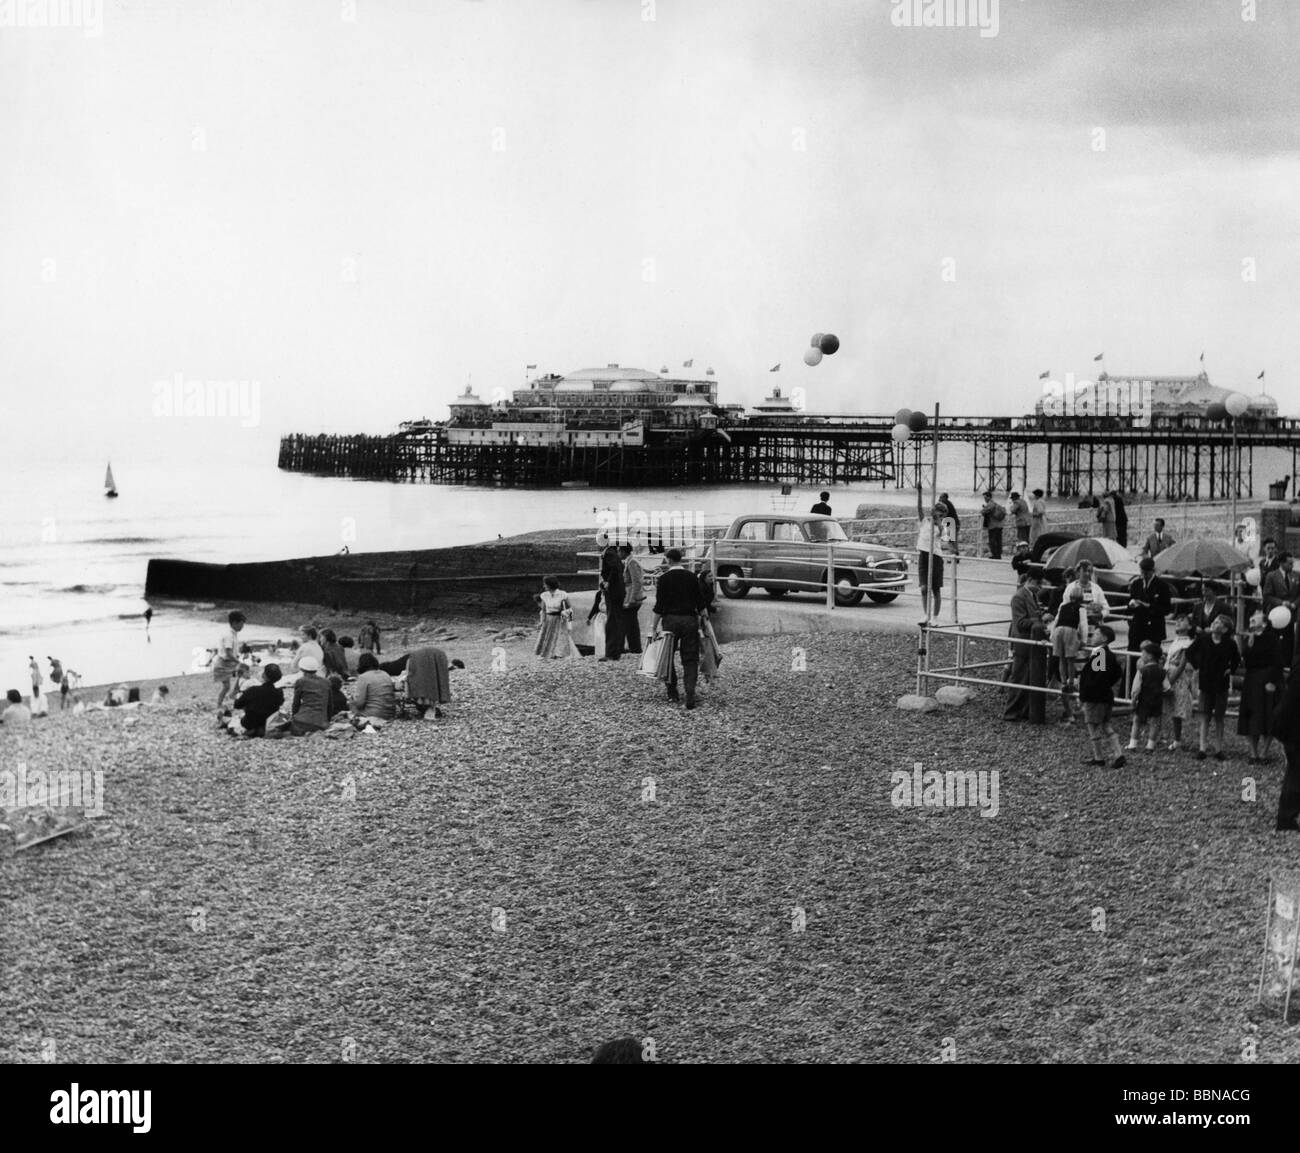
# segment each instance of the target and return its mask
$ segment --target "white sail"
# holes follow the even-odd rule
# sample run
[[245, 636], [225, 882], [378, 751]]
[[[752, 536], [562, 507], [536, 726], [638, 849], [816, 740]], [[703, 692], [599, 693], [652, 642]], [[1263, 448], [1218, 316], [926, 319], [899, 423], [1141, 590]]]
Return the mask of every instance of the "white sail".
[[116, 487], [112, 471], [110, 462], [107, 467], [104, 485], [106, 489], [111, 492], [116, 492]]

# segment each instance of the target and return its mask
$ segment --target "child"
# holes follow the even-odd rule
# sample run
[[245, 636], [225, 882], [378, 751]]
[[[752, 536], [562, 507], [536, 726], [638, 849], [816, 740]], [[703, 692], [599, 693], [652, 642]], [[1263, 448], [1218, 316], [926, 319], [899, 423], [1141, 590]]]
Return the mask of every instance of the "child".
[[1114, 704], [1114, 685], [1122, 678], [1122, 670], [1118, 660], [1108, 647], [1115, 639], [1115, 632], [1109, 625], [1101, 624], [1095, 630], [1098, 643], [1088, 658], [1079, 676], [1079, 697], [1093, 752], [1092, 758], [1082, 763], [1093, 766], [1105, 766], [1108, 762], [1116, 769], [1124, 767], [1125, 760], [1119, 739], [1109, 726]]
[[540, 626], [534, 654], [541, 659], [557, 659], [574, 655], [568, 624], [572, 615], [566, 591], [560, 589], [558, 579], [549, 575], [544, 580], [544, 590], [535, 597], [540, 609]]
[[324, 629], [320, 635], [323, 652], [323, 668], [327, 673], [336, 674], [345, 679], [348, 672], [346, 654], [338, 642], [335, 632], [330, 629]]
[[1140, 654], [1133, 681], [1132, 694], [1134, 709], [1128, 750], [1136, 750], [1139, 746], [1139, 738], [1143, 730], [1147, 730], [1146, 752], [1155, 752], [1162, 734], [1163, 697], [1167, 686], [1163, 670], [1160, 663], [1160, 647], [1155, 641], [1144, 641], [1140, 647]]
[[1175, 637], [1166, 655], [1165, 674], [1168, 686], [1164, 711], [1172, 720], [1173, 740], [1169, 747], [1170, 751], [1177, 751], [1183, 747], [1182, 731], [1184, 721], [1191, 721], [1196, 701], [1196, 674], [1188, 660], [1188, 653], [1193, 642], [1193, 628], [1189, 617], [1181, 616], [1174, 623]]
[[329, 715], [332, 719], [337, 713], [349, 711], [349, 704], [346, 696], [343, 691], [344, 678], [335, 672], [328, 677], [329, 685], [329, 700], [328, 707]]
[[265, 666], [261, 683], [245, 690], [234, 701], [235, 707], [244, 710], [240, 723], [243, 733], [250, 737], [264, 737], [267, 720], [280, 709], [284, 702], [284, 693], [278, 686], [282, 671], [277, 664], [271, 663]]
[[1239, 649], [1228, 639], [1233, 630], [1231, 619], [1224, 614], [1214, 618], [1208, 633], [1199, 634], [1189, 651], [1189, 661], [1199, 672], [1198, 710], [1200, 714], [1198, 760], [1206, 760], [1209, 722], [1212, 714], [1215, 722], [1216, 744], [1215, 760], [1225, 760], [1223, 748], [1224, 720], [1231, 677], [1241, 663]]
[[246, 619], [245, 615], [237, 610], [228, 615], [229, 631], [223, 634], [218, 643], [217, 652], [212, 665], [214, 679], [222, 686], [217, 701], [217, 714], [219, 722], [230, 710], [222, 710], [225, 699], [232, 688], [232, 684], [239, 667], [239, 640], [238, 635], [244, 626]]
[[1071, 700], [1076, 688], [1076, 675], [1077, 657], [1080, 647], [1081, 615], [1083, 611], [1083, 592], [1077, 586], [1072, 589], [1069, 597], [1063, 600], [1055, 618], [1051, 632], [1052, 651], [1061, 683], [1061, 696], [1063, 711], [1061, 723], [1067, 725], [1073, 723], [1074, 713]]

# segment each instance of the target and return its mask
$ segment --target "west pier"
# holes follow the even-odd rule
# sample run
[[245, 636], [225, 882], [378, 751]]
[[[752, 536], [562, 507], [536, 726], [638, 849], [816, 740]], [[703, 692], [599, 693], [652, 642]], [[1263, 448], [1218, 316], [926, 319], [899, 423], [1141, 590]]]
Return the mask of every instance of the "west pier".
[[457, 443], [443, 426], [385, 436], [290, 434], [280, 441], [279, 468], [318, 475], [404, 483], [546, 487], [574, 481], [623, 488], [740, 483], [881, 483], [910, 488], [923, 473], [933, 441], [970, 444], [973, 451], [971, 492], [1029, 487], [1029, 446], [1046, 448], [1045, 492], [1064, 498], [1112, 489], [1160, 500], [1215, 500], [1254, 495], [1254, 449], [1290, 450], [1292, 478], [1300, 471], [1300, 419], [1243, 416], [1233, 423], [1202, 416], [1157, 417], [1144, 427], [1118, 417], [944, 417], [900, 446], [892, 439], [893, 417], [830, 415], [746, 421], [642, 444], [528, 443], [528, 436], [488, 443]]

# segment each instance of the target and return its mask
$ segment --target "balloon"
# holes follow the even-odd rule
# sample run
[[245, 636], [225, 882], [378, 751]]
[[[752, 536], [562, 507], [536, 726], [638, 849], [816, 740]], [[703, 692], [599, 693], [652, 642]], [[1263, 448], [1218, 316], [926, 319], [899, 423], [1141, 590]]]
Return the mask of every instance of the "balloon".
[[840, 348], [840, 343], [837, 337], [833, 334], [824, 334], [818, 342], [818, 346], [822, 352], [828, 355], [834, 354]]
[[811, 346], [815, 348], [819, 348], [824, 336], [822, 333], [815, 333], [811, 339]]
[[804, 363], [810, 366], [815, 366], [819, 364], [822, 359], [822, 353], [817, 349], [811, 347], [804, 352], [803, 357]]
[[925, 429], [927, 425], [927, 418], [925, 413], [920, 411], [914, 411], [910, 413], [908, 421], [906, 422], [910, 430], [914, 432], [919, 432]]
[[1249, 409], [1249, 399], [1243, 394], [1234, 392], [1228, 396], [1224, 402], [1224, 405], [1228, 414], [1234, 417], [1240, 417]]
[[891, 431], [891, 437], [894, 442], [901, 445], [907, 442], [911, 436], [911, 431], [907, 425], [903, 423], [899, 423], [894, 426]]
[[912, 414], [911, 410], [906, 408], [901, 408], [895, 415], [895, 421], [896, 425], [908, 425]]
[[1208, 405], [1206, 409], [1206, 415], [1210, 420], [1217, 421], [1223, 421], [1228, 415], [1226, 407], [1223, 403], [1217, 401]]
[[1279, 605], [1272, 609], [1268, 615], [1268, 619], [1273, 628], [1280, 631], [1286, 629], [1291, 622], [1291, 612], [1285, 606]]
[[1246, 571], [1244, 575], [1247, 584], [1253, 587], [1257, 587], [1261, 584], [1262, 576], [1260, 569], [1257, 566]]

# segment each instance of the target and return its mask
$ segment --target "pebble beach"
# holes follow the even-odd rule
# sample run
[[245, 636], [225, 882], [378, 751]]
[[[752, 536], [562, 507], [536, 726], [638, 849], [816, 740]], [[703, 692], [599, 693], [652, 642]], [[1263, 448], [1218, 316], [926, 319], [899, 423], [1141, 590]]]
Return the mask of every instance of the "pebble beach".
[[[22, 735], [0, 735], [8, 761], [103, 770], [104, 812], [81, 830], [0, 861], [3, 1062], [38, 1060], [52, 1041], [61, 1061], [261, 1062], [588, 1061], [596, 1044], [617, 1036], [653, 1039], [657, 1059], [672, 1062], [932, 1061], [950, 1037], [965, 1061], [1234, 1061], [1248, 1036], [1266, 1063], [1300, 1060], [1300, 1041], [1254, 1003], [1268, 871], [1288, 856], [1271, 830], [1281, 758], [1259, 770], [1258, 800], [1242, 802], [1243, 764], [1199, 764], [1164, 752], [1113, 773], [1078, 766], [1084, 743], [1077, 731], [1001, 724], [1001, 694], [985, 689], [965, 708], [917, 716], [894, 708], [915, 670], [914, 637], [846, 634], [760, 638], [726, 645], [719, 679], [700, 688], [701, 708], [688, 714], [628, 662], [535, 661], [530, 620], [439, 621], [448, 655], [464, 659], [440, 722], [394, 722], [377, 735], [241, 742], [216, 730], [210, 677], [172, 679], [173, 705], [50, 717]], [[897, 808], [890, 774], [928, 767], [999, 770], [998, 810]]]

